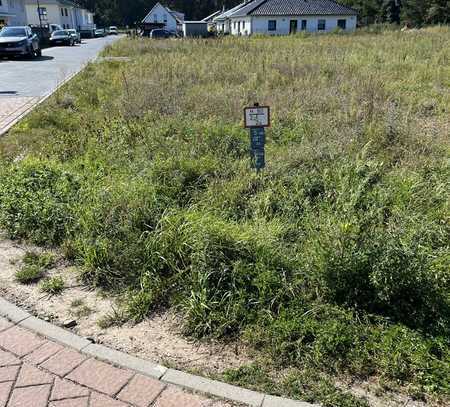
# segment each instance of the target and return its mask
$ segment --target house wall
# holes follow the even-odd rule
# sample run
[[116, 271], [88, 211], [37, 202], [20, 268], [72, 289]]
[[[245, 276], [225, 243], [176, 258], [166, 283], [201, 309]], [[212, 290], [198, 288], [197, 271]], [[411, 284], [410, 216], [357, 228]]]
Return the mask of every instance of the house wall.
[[252, 34], [252, 17], [243, 17], [239, 18], [231, 19], [230, 24], [230, 33], [233, 35], [248, 35]]
[[[42, 18], [42, 24], [58, 24], [62, 26], [62, 22], [61, 18], [60, 9], [57, 4], [49, 4], [44, 2], [40, 2], [40, 8], [46, 8], [47, 13], [46, 20], [44, 16]], [[26, 6], [27, 24], [38, 25], [40, 23], [37, 6], [36, 4], [27, 4]]]
[[[301, 20], [307, 20], [306, 32], [329, 32], [335, 30], [337, 27], [337, 21], [340, 19], [346, 19], [346, 32], [353, 32], [356, 28], [357, 19], [356, 16], [283, 16], [279, 17], [265, 16], [258, 16], [256, 17], [251, 17], [251, 22], [249, 32], [248, 34], [286, 35], [290, 33], [290, 20], [297, 20], [297, 32], [301, 32]], [[268, 31], [268, 20], [276, 20], [276, 31]], [[325, 20], [325, 31], [318, 31], [318, 20]], [[245, 18], [232, 18], [232, 34], [237, 35], [237, 29], [234, 31], [234, 21], [241, 21]], [[245, 27], [248, 27], [247, 22]]]
[[75, 22], [80, 29], [84, 29], [95, 28], [95, 26], [93, 18], [93, 13], [90, 12], [84, 9], [78, 8], [74, 10], [75, 20]]
[[[0, 19], [3, 23], [11, 26], [18, 25], [26, 25], [26, 16], [24, 0], [1, 0], [0, 11]], [[2, 16], [1, 12], [12, 14], [11, 16]]]
[[[93, 14], [86, 10], [77, 8], [64, 4], [60, 4], [57, 2], [47, 2], [44, 0], [40, 0], [40, 7], [46, 9], [47, 13], [46, 18], [42, 15], [42, 24], [57, 24], [64, 28], [76, 28], [86, 26], [93, 26]], [[30, 2], [25, 6], [26, 16], [26, 24], [39, 25], [40, 22], [36, 2]], [[67, 17], [66, 14], [66, 9], [67, 11]]]
[[[173, 32], [177, 32], [177, 20], [168, 12], [166, 8], [159, 4], [157, 4], [148, 15], [144, 18], [143, 22], [148, 23], [155, 23], [153, 22], [161, 23], [165, 23], [165, 27], [166, 30]], [[167, 20], [166, 23], [165, 19]]]

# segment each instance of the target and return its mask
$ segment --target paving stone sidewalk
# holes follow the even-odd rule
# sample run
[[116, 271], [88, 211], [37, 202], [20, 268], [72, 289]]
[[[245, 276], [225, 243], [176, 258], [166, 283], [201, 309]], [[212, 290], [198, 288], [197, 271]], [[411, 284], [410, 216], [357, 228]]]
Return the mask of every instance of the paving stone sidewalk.
[[0, 407], [150, 407], [226, 407], [228, 403], [212, 400], [188, 393], [177, 387], [168, 385], [126, 369], [118, 368], [41, 337], [0, 317]]
[[20, 117], [31, 108], [38, 102], [40, 98], [31, 96], [26, 97], [16, 96], [0, 96], [0, 135], [18, 118]]

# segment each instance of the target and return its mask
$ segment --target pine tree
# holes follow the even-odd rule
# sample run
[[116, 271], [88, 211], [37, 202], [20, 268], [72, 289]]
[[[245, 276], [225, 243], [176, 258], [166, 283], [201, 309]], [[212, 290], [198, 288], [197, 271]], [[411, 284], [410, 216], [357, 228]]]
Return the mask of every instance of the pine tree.
[[392, 23], [400, 24], [401, 5], [401, 1], [399, 0], [384, 0], [382, 7], [385, 21]]

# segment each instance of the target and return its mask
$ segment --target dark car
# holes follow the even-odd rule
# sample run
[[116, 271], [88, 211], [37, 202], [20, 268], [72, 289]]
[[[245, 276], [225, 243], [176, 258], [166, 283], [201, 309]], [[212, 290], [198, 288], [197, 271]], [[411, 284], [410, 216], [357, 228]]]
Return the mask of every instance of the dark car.
[[4, 27], [0, 32], [0, 56], [25, 56], [32, 57], [41, 56], [41, 50], [38, 36], [32, 32], [30, 28], [26, 26], [11, 27]]
[[150, 32], [150, 38], [156, 39], [165, 38], [169, 38], [174, 36], [174, 34], [166, 30], [162, 29], [155, 29]]
[[69, 31], [65, 30], [57, 30], [52, 33], [50, 37], [50, 44], [55, 45], [65, 45], [72, 46], [76, 43], [74, 38]]

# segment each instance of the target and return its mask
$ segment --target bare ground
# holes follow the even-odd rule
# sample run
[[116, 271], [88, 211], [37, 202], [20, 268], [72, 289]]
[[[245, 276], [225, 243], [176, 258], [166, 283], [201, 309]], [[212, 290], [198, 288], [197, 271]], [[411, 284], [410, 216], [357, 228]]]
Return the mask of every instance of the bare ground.
[[[116, 311], [115, 298], [87, 287], [80, 282], [76, 268], [62, 260], [57, 261], [56, 266], [47, 272], [48, 277], [59, 275], [63, 277], [66, 287], [61, 295], [51, 296], [41, 292], [38, 284], [22, 285], [15, 280], [15, 274], [22, 264], [22, 258], [27, 251], [42, 252], [42, 249], [31, 245], [6, 239], [0, 234], [0, 296], [25, 308], [36, 316], [61, 326], [67, 321], [75, 320], [77, 325], [71, 329], [80, 336], [92, 338], [95, 342], [166, 366], [204, 375], [217, 375], [227, 368], [235, 368], [250, 362], [250, 358], [245, 348], [239, 343], [227, 345], [210, 341], [206, 342], [193, 342], [181, 334], [181, 322], [174, 312], [166, 311], [156, 314], [140, 323], [105, 328], [99, 327], [99, 320]], [[426, 407], [426, 403], [413, 400], [406, 396], [384, 390], [380, 392], [380, 386], [376, 383], [356, 383], [339, 383], [338, 386], [358, 396], [366, 398], [372, 407]], [[235, 405], [219, 401], [213, 407], [230, 407]], [[57, 252], [53, 251], [57, 258], [62, 258]]]
[[116, 307], [114, 298], [93, 290], [80, 283], [76, 268], [60, 260], [55, 267], [47, 272], [48, 277], [59, 275], [63, 277], [66, 287], [61, 295], [51, 296], [41, 292], [38, 284], [22, 285], [15, 280], [15, 274], [22, 264], [21, 260], [27, 251], [42, 252], [39, 248], [5, 239], [0, 239], [0, 295], [20, 305], [36, 315], [57, 325], [62, 325], [69, 320], [74, 320], [78, 323], [72, 330], [81, 336], [93, 338], [96, 342], [155, 362], [189, 371], [215, 374], [229, 367], [237, 367], [248, 361], [245, 350], [242, 346], [235, 344], [229, 346], [213, 342], [194, 342], [180, 334], [181, 326], [178, 317], [171, 311], [162, 312], [138, 324], [128, 324], [118, 327], [100, 328], [97, 322], [106, 315], [113, 314]]

